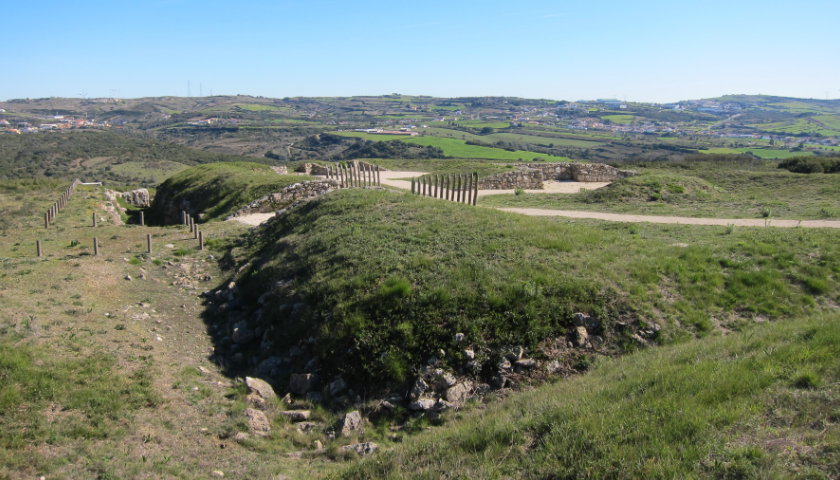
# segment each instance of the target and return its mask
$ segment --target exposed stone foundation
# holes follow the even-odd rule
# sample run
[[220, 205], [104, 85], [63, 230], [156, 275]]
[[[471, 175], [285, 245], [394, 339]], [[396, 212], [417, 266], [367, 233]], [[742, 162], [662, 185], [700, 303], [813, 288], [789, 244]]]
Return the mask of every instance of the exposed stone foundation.
[[606, 164], [594, 163], [532, 163], [516, 164], [518, 170], [494, 175], [479, 179], [479, 189], [500, 190], [506, 190], [518, 188], [531, 189], [542, 189], [544, 181], [551, 180], [559, 181], [570, 180], [581, 182], [611, 182], [634, 175], [637, 172], [626, 170], [621, 170]]
[[238, 210], [228, 217], [229, 218], [246, 215], [254, 213], [269, 213], [285, 207], [297, 201], [316, 197], [338, 189], [340, 185], [334, 180], [325, 180], [321, 181], [311, 181], [293, 184], [286, 187], [282, 190], [265, 196]]

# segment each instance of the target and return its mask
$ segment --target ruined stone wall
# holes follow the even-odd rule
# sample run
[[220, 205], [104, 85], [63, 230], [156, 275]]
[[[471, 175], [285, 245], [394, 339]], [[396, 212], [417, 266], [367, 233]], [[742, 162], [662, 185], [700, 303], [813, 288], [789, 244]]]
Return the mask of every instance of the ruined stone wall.
[[338, 189], [339, 185], [337, 181], [331, 180], [311, 181], [296, 183], [288, 186], [279, 192], [273, 193], [260, 198], [233, 213], [229, 218], [246, 215], [254, 213], [269, 213], [285, 207], [297, 201], [313, 198], [330, 192]]
[[621, 170], [606, 164], [596, 163], [585, 163], [563, 162], [561, 163], [530, 163], [516, 164], [519, 172], [507, 172], [482, 179], [479, 184], [480, 188], [489, 189], [507, 189], [518, 188], [537, 189], [542, 188], [542, 182], [551, 180], [560, 181], [572, 180], [582, 182], [612, 182], [635, 175], [635, 171]]
[[478, 179], [478, 189], [495, 190], [507, 190], [519, 188], [528, 189], [543, 189], [543, 174], [540, 170], [534, 169], [521, 169], [507, 172], [506, 172]]
[[151, 206], [151, 197], [149, 191], [145, 188], [142, 188], [134, 190], [120, 193], [120, 195], [125, 202], [136, 207], [145, 208]]

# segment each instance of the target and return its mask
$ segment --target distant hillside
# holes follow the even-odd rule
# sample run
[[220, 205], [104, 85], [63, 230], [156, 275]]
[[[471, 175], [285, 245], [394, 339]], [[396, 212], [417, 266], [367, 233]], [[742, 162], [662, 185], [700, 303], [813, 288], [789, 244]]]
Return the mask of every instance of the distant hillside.
[[241, 160], [242, 157], [207, 152], [153, 139], [110, 132], [84, 130], [78, 131], [17, 135], [0, 135], [0, 178], [80, 177], [86, 180], [140, 186], [154, 186], [172, 174], [186, 167], [203, 163]]

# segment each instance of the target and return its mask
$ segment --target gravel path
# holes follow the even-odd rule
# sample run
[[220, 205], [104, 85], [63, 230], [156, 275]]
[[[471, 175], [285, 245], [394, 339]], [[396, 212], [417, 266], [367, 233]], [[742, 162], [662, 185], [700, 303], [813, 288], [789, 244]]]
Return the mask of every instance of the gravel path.
[[597, 219], [610, 221], [636, 223], [646, 222], [651, 223], [724, 226], [775, 227], [790, 228], [794, 227], [813, 228], [840, 228], [840, 220], [796, 220], [774, 219], [741, 219], [707, 218], [643, 215], [608, 213], [591, 211], [559, 210], [528, 208], [497, 208], [500, 210], [532, 216], [557, 216], [575, 218]]

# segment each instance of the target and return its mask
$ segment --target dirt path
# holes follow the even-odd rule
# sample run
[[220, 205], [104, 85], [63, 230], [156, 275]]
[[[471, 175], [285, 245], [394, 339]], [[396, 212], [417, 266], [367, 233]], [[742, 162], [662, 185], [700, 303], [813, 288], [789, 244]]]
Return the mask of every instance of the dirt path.
[[277, 214], [274, 212], [267, 213], [256, 213], [234, 217], [227, 221], [234, 221], [242, 223], [247, 225], [256, 226], [261, 224], [265, 222]]
[[840, 220], [797, 220], [775, 219], [742, 219], [708, 218], [623, 214], [588, 211], [540, 209], [534, 208], [497, 208], [500, 210], [532, 216], [554, 216], [605, 220], [618, 222], [676, 224], [724, 226], [775, 227], [790, 228], [794, 227], [813, 228], [840, 228]]
[[[577, 193], [583, 190], [594, 190], [610, 184], [608, 182], [545, 181], [543, 189], [526, 189], [525, 193]], [[396, 171], [385, 171], [380, 174], [381, 184], [407, 190], [411, 190], [411, 183], [410, 178], [415, 177], [419, 177], [428, 173], [426, 172]], [[493, 195], [510, 194], [515, 194], [515, 189], [503, 190], [483, 190], [478, 190], [478, 197]]]

